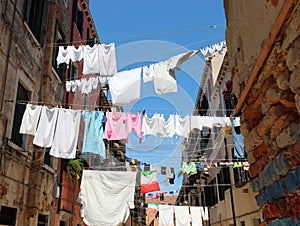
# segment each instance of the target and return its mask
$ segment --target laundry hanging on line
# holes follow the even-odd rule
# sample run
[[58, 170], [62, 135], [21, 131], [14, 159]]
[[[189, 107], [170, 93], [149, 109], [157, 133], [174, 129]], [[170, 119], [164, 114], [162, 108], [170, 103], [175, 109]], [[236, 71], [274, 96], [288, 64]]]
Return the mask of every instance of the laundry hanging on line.
[[181, 170], [178, 175], [178, 177], [182, 175], [183, 174], [190, 175], [197, 174], [197, 171], [207, 172], [211, 170], [213, 168], [221, 168], [226, 167], [239, 168], [243, 168], [243, 170], [248, 171], [250, 167], [250, 166], [249, 162], [245, 161], [217, 161], [209, 162], [211, 161], [191, 162], [187, 162], [183, 161], [182, 164]]
[[223, 41], [222, 41], [218, 43], [213, 44], [204, 48], [201, 48], [200, 50], [205, 60], [206, 60], [210, 57], [214, 56], [216, 52], [222, 53], [220, 52], [224, 51], [222, 50], [227, 47], [226, 42], [226, 40], [225, 40]]
[[148, 82], [154, 80], [154, 89], [156, 94], [159, 95], [172, 92], [177, 92], [177, 82], [175, 74], [175, 69], [181, 70], [179, 66], [197, 54], [201, 50], [191, 50], [171, 57], [167, 60], [156, 63], [149, 66], [145, 66], [126, 71], [117, 72], [116, 67], [116, 61], [114, 43], [108, 45], [100, 44], [96, 44], [92, 47], [88, 46], [84, 46], [79, 49], [68, 47], [65, 49], [60, 45], [57, 61], [58, 64], [73, 61], [72, 54], [68, 53], [76, 50], [77, 51], [82, 51], [84, 56], [76, 59], [83, 59], [83, 75], [89, 75], [94, 74], [100, 76], [99, 79], [96, 77], [87, 79], [85, 78], [74, 80], [66, 81], [66, 90], [67, 92], [80, 90], [82, 94], [90, 94], [90, 92], [98, 87], [98, 82], [103, 86], [108, 82], [112, 96], [112, 104], [118, 106], [125, 106], [133, 103], [140, 98], [140, 86], [141, 76], [143, 76], [144, 82]]
[[204, 127], [211, 128], [214, 126], [212, 125], [224, 127], [227, 126], [231, 126], [231, 121], [229, 117], [204, 116], [195, 116], [187, 115], [182, 118], [178, 115], [170, 114], [168, 119], [166, 121], [163, 114], [154, 114], [151, 118], [145, 113], [142, 124], [142, 135], [149, 135], [165, 137], [173, 137], [174, 135], [183, 137], [188, 138], [189, 134], [194, 130], [192, 129], [197, 129], [202, 130]]
[[130, 214], [130, 209], [134, 209], [134, 198], [137, 172], [133, 172], [100, 171], [95, 170], [83, 170], [82, 178], [80, 186], [80, 191], [77, 199], [81, 206], [81, 216], [85, 224], [90, 225], [118, 225], [126, 222]]
[[[200, 129], [204, 127], [210, 127], [213, 125], [227, 126], [231, 123], [229, 117], [200, 116], [184, 116], [188, 118], [186, 123], [191, 126], [184, 134], [176, 134], [178, 130], [177, 126], [184, 126], [181, 122], [176, 124], [175, 115], [170, 114], [168, 120], [164, 120], [164, 114], [159, 114], [149, 119], [145, 113], [143, 118], [140, 112], [136, 114], [121, 112], [106, 112], [105, 121], [105, 129], [102, 137], [102, 133], [101, 126], [104, 126], [99, 122], [91, 122], [96, 125], [91, 127], [94, 131], [90, 131], [86, 133], [85, 139], [95, 139], [83, 142], [91, 142], [95, 145], [99, 145], [96, 149], [103, 158], [105, 158], [103, 145], [100, 141], [104, 139], [111, 140], [126, 140], [131, 132], [135, 131], [140, 141], [143, 135], [150, 135], [166, 137], [178, 136], [189, 133], [195, 128]], [[20, 128], [28, 127], [28, 130], [19, 129], [22, 134], [35, 134], [34, 143], [41, 147], [51, 147], [50, 154], [57, 157], [66, 158], [75, 158], [80, 123], [82, 111], [78, 110], [59, 108], [55, 108], [49, 109], [44, 105], [37, 115], [35, 107], [29, 103], [25, 110]], [[190, 123], [194, 117], [200, 118], [196, 122], [202, 122], [197, 124]], [[39, 120], [37, 127], [36, 132], [32, 132], [32, 128], [36, 127], [37, 120]], [[95, 133], [99, 136], [88, 136], [87, 133]], [[90, 126], [91, 121], [85, 121], [85, 126]], [[85, 116], [90, 113], [94, 111], [84, 111]], [[63, 131], [69, 129], [72, 127], [72, 133]], [[83, 151], [84, 152], [87, 150], [85, 145]], [[104, 121], [104, 114], [103, 117], [100, 121]], [[101, 113], [93, 112], [97, 115]]]
[[115, 48], [115, 43], [111, 43], [107, 45], [105, 44], [96, 44], [92, 47], [88, 45], [79, 45], [78, 47], [72, 46], [67, 46], [65, 49], [63, 46], [59, 46], [59, 49], [57, 59], [56, 58], [58, 67], [61, 63], [65, 63], [68, 65], [70, 61], [74, 62], [83, 60], [83, 74], [85, 75], [92, 74], [96, 74], [102, 77], [109, 77], [115, 75], [117, 71], [116, 59]]

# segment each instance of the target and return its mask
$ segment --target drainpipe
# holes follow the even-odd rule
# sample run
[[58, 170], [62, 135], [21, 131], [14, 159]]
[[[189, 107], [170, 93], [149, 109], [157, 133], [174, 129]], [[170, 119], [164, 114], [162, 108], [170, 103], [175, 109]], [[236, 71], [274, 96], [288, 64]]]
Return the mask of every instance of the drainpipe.
[[[57, 214], [58, 213], [59, 213], [61, 206], [62, 199], [61, 197], [63, 177], [64, 168], [65, 166], [62, 159], [59, 159], [60, 163], [59, 174], [60, 172], [59, 178], [59, 182], [58, 182], [60, 190], [60, 196], [58, 202]], [[70, 40], [71, 44], [73, 42], [73, 38], [75, 18], [76, 14], [74, 14], [74, 12], [77, 6], [77, 1], [75, 0], [72, 1], [71, 16], [72, 14], [71, 21], [71, 27], [70, 36]], [[69, 93], [65, 91], [65, 101], [67, 107], [69, 104]], [[68, 79], [70, 78], [71, 74], [72, 63], [71, 62], [69, 63], [68, 76], [67, 80]], [[72, 217], [73, 218], [73, 215], [72, 213]], [[72, 221], [74, 220], [72, 219]]]
[[8, 69], [9, 63], [11, 46], [12, 42], [12, 34], [13, 32], [15, 19], [17, 0], [14, 1], [14, 7], [12, 20], [11, 25], [7, 22], [5, 18], [6, 16], [6, 12], [7, 4], [8, 0], [5, 3], [4, 12], [2, 12], [2, 16], [4, 21], [6, 21], [9, 26], [10, 30], [9, 35], [9, 42], [7, 46], [7, 50], [6, 59], [3, 76], [4, 76], [3, 80], [2, 81], [1, 87], [0, 104], [0, 112], [2, 112], [4, 103], [4, 98], [6, 86], [6, 82], [8, 73]]
[[[231, 184], [229, 189], [230, 193], [231, 205], [233, 220], [234, 226], [238, 225], [236, 223], [235, 209], [233, 196], [232, 189], [232, 184], [233, 184], [230, 178], [230, 184]], [[228, 156], [228, 152], [227, 143], [226, 137], [224, 140], [225, 148], [226, 156]]]
[[4, 156], [6, 143], [7, 141], [6, 135], [8, 120], [6, 116], [1, 113], [0, 114], [1, 119], [5, 122], [4, 132], [2, 138], [2, 148], [0, 154], [0, 170], [2, 167], [2, 159]]

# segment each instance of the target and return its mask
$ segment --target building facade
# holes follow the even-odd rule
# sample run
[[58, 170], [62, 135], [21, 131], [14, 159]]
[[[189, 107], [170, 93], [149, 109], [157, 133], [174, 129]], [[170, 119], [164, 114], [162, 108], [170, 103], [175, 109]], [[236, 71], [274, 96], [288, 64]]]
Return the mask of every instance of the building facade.
[[262, 208], [264, 224], [279, 225], [299, 225], [300, 208], [299, 188], [300, 182], [299, 178], [300, 122], [300, 95], [299, 91], [300, 84], [299, 73], [300, 63], [299, 59], [300, 41], [300, 13], [300, 1], [244, 1], [234, 2], [225, 0], [224, 3], [227, 20], [227, 29], [226, 33], [229, 66], [233, 79], [233, 88], [238, 100], [234, 115], [241, 115], [241, 130], [245, 140], [245, 149], [250, 164], [251, 186], [253, 191], [257, 193], [256, 202]]
[[[197, 165], [197, 174], [191, 175], [184, 175], [183, 185], [179, 196], [181, 197], [179, 203], [207, 207], [209, 208], [209, 221], [203, 222], [208, 225], [258, 225], [261, 220], [261, 212], [255, 201], [255, 194], [250, 187], [250, 177], [248, 169], [243, 167], [247, 163], [247, 156], [242, 154], [241, 150], [235, 149], [235, 139], [232, 132], [232, 126], [222, 127], [216, 123], [210, 128], [203, 128], [202, 130], [194, 129], [185, 143], [183, 151], [183, 161], [188, 162], [194, 161]], [[207, 58], [203, 72], [194, 111], [194, 116], [202, 116], [231, 117], [235, 106], [235, 97], [232, 91], [231, 86], [232, 79], [228, 61], [227, 48], [225, 47], [221, 52], [216, 52], [211, 56]]]
[[1, 168], [0, 181], [0, 225], [84, 225], [79, 215], [79, 206], [76, 202], [78, 186], [72, 182], [66, 173], [66, 161], [50, 156], [48, 148], [41, 148], [33, 145], [33, 136], [19, 133], [23, 115], [27, 104], [44, 105], [49, 107], [60, 106], [68, 107], [65, 89], [65, 82], [75, 70], [68, 70], [66, 65], [57, 65], [56, 58], [58, 51], [58, 46], [73, 43], [80, 40], [86, 41], [98, 41], [97, 32], [88, 8], [88, 1], [78, 0], [56, 0], [52, 1], [42, 0], [20, 1], [16, 0], [12, 1], [5, 0], [0, 3], [1, 14], [0, 23], [0, 84], [1, 88], [0, 101], [0, 121], [1, 147], [0, 164]]

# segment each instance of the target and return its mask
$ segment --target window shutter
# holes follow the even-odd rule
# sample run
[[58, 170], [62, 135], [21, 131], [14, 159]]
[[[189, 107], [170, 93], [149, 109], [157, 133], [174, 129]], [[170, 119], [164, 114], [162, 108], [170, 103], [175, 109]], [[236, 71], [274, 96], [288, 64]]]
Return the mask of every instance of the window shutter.
[[29, 23], [30, 13], [32, 4], [32, 0], [27, 0], [26, 3], [25, 16], [25, 20], [28, 24]]
[[79, 31], [79, 32], [81, 35], [82, 37], [83, 29], [83, 22], [84, 16], [82, 11], [78, 11], [77, 14], [77, 27]]
[[41, 45], [42, 47], [44, 43], [44, 38], [46, 33], [48, 17], [48, 0], [43, 0], [42, 17], [41, 30], [39, 42]]

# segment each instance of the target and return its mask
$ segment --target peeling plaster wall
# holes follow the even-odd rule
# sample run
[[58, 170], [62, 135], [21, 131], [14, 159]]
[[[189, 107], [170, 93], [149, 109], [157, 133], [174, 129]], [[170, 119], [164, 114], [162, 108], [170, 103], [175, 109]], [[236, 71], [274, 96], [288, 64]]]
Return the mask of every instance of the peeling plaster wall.
[[226, 38], [227, 42], [228, 54], [230, 59], [230, 66], [233, 70], [234, 82], [235, 85], [233, 90], [237, 96], [240, 94], [240, 87], [249, 75], [254, 64], [267, 38], [279, 12], [284, 2], [283, 0], [277, 2], [277, 4], [273, 3], [275, 1], [253, 1], [245, 0], [233, 1], [225, 0], [225, 6], [227, 21]]
[[[229, 60], [234, 78], [234, 90], [239, 98], [243, 89], [243, 82], [247, 87], [247, 82], [255, 66], [262, 64], [262, 68], [257, 72], [254, 83], [250, 86], [250, 90], [242, 106], [241, 117], [241, 130], [245, 139], [245, 149], [248, 155], [248, 159], [251, 165], [250, 169], [252, 178], [252, 188], [254, 192], [258, 192], [256, 199], [257, 204], [262, 208], [265, 224], [299, 224], [300, 208], [300, 197], [299, 193], [300, 183], [300, 85], [300, 1], [273, 1], [224, 1], [228, 26], [226, 33]], [[266, 47], [270, 52], [264, 60], [259, 57], [272, 29], [277, 28], [279, 28], [279, 33], [272, 45]], [[283, 12], [287, 16], [284, 21], [283, 26], [279, 26], [277, 18]], [[281, 11], [287, 4], [291, 8], [287, 11]]]

